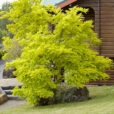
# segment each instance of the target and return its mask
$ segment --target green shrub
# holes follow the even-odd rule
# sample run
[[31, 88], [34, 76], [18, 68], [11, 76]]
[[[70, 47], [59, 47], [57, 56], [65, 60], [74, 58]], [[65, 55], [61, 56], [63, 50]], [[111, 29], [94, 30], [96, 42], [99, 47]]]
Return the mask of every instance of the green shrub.
[[43, 106], [44, 105], [50, 105], [60, 103], [64, 103], [75, 102], [84, 101], [89, 99], [89, 93], [86, 87], [82, 88], [79, 88], [81, 89], [74, 87], [76, 86], [66, 86], [62, 85], [57, 88], [59, 89], [53, 90], [54, 94], [54, 96], [50, 98], [44, 99], [40, 99], [39, 104], [39, 105]]

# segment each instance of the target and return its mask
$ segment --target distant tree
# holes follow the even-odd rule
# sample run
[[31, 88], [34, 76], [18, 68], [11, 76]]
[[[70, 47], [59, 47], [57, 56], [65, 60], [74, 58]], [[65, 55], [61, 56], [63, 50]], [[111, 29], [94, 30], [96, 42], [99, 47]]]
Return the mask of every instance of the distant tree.
[[[1, 42], [3, 37], [5, 36], [9, 36], [12, 37], [11, 33], [9, 31], [8, 33], [7, 26], [7, 25], [11, 23], [8, 19], [9, 18], [4, 18], [6, 19], [0, 19], [0, 42]], [[11, 4], [7, 2], [3, 4], [1, 9], [0, 10], [0, 11], [4, 11], [5, 14], [8, 10], [9, 12], [9, 8], [11, 7]]]
[[[22, 88], [16, 87], [13, 91], [14, 95], [18, 95], [23, 98], [24, 96], [27, 101], [37, 106], [41, 98], [48, 98], [54, 96], [53, 89], [57, 88], [60, 83], [64, 80], [67, 85], [75, 85], [79, 88], [83, 88], [85, 84], [86, 84], [91, 80], [98, 80], [96, 79], [103, 80], [109, 77], [105, 72], [106, 69], [110, 68], [111, 64], [111, 60], [102, 56], [99, 56], [97, 52], [96, 52], [90, 47], [99, 45], [101, 41], [97, 38], [97, 34], [91, 29], [93, 28], [92, 21], [84, 21], [84, 17], [82, 13], [86, 13], [88, 9], [84, 9], [79, 7], [74, 7], [70, 9], [63, 13], [61, 9], [57, 9], [52, 6], [45, 6], [41, 5], [40, 0], [18, 0], [12, 3], [13, 7], [10, 11], [3, 15], [2, 18], [8, 18], [15, 23], [8, 25], [8, 29], [14, 36], [13, 41], [18, 42], [19, 45], [23, 47], [21, 50], [22, 52], [13, 62], [7, 63], [6, 68], [12, 67], [16, 69], [14, 73], [19, 81], [23, 84]], [[9, 38], [5, 38], [4, 45], [10, 49], [12, 48], [12, 42]], [[8, 58], [7, 52], [3, 58]]]

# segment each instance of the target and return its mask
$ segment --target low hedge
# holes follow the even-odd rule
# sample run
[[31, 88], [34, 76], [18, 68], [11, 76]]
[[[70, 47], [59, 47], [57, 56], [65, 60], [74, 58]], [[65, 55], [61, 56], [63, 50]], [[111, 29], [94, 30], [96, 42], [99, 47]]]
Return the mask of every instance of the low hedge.
[[63, 86], [58, 86], [60, 87], [56, 90], [52, 90], [54, 91], [54, 96], [52, 98], [44, 99], [42, 98], [39, 103], [40, 106], [49, 105], [61, 103], [78, 102], [83, 101], [90, 99], [89, 98], [89, 92], [87, 88], [86, 87], [82, 88], [80, 88], [78, 89], [77, 87], [73, 86], [67, 86], [61, 85]]

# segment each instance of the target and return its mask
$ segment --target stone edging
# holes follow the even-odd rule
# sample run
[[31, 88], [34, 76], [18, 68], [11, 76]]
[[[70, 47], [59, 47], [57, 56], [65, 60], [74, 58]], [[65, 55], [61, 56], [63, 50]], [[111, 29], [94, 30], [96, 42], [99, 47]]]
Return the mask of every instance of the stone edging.
[[4, 91], [3, 92], [0, 86], [0, 91], [1, 89], [2, 93], [0, 96], [0, 105], [7, 101], [8, 99], [8, 98]]

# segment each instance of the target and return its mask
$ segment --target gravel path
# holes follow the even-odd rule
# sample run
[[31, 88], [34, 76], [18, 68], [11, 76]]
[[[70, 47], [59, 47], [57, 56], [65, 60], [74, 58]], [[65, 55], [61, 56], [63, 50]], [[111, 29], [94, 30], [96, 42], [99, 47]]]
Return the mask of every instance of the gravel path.
[[25, 102], [25, 100], [8, 100], [8, 101], [1, 105], [0, 106], [0, 110], [2, 110], [18, 107], [16, 106], [20, 106], [28, 103]]
[[[0, 87], [3, 86], [15, 86], [22, 85], [22, 84], [18, 82], [18, 80], [14, 78], [6, 79], [2, 79], [3, 71], [5, 65], [5, 61], [1, 60], [0, 61]], [[22, 105], [26, 104], [25, 100], [8, 100], [8, 101], [1, 105], [0, 106], [0, 110], [3, 110], [12, 108]]]
[[[22, 105], [26, 104], [25, 100], [21, 100], [17, 99], [19, 100], [9, 100], [3, 104], [1, 105], [0, 106], [0, 110], [3, 109], [3, 110], [6, 109], [12, 108]], [[21, 85], [23, 84], [19, 83], [17, 79], [13, 78], [9, 79], [1, 79], [0, 82], [0, 86], [16, 86]]]

